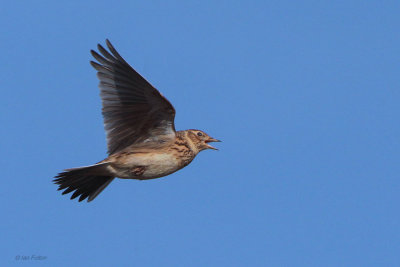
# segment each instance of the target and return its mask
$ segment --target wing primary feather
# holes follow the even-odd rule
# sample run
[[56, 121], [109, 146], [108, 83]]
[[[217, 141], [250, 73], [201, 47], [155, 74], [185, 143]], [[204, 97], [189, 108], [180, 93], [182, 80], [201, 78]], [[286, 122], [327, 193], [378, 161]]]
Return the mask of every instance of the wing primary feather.
[[129, 65], [116, 50], [108, 39], [106, 39], [106, 42], [107, 46], [113, 55], [118, 59], [125, 64], [129, 66]]
[[91, 50], [91, 53], [92, 55], [97, 61], [106, 66], [108, 66], [112, 64], [112, 62], [110, 62], [95, 51], [93, 50]]
[[104, 49], [102, 45], [98, 44], [98, 49], [103, 56], [109, 60], [115, 63], [118, 60], [110, 54], [106, 49]]

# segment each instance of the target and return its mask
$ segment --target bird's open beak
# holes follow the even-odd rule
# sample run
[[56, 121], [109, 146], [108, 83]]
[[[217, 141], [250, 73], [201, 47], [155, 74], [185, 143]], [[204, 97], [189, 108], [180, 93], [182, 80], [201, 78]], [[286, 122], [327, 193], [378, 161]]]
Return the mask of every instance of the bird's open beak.
[[210, 137], [209, 139], [205, 141], [206, 144], [209, 149], [218, 150], [218, 149], [208, 144], [208, 143], [213, 142], [221, 142], [220, 140], [213, 138]]

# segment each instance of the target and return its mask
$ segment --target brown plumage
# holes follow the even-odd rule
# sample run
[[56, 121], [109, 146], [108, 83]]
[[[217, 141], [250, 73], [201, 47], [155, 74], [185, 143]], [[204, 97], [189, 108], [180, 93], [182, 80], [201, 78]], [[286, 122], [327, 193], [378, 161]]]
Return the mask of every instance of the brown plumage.
[[137, 179], [142, 180], [158, 178], [168, 175], [188, 165], [200, 151], [207, 149], [216, 149], [207, 143], [214, 142], [220, 142], [202, 131], [196, 130], [175, 131], [174, 120], [176, 111], [170, 102], [127, 63], [119, 54], [107, 39], [106, 42], [109, 52], [98, 44], [98, 49], [103, 56], [92, 50], [92, 55], [98, 62], [89, 62], [98, 71], [97, 76], [100, 81], [99, 85], [102, 102], [102, 111], [107, 138], [108, 151], [109, 157], [94, 165], [64, 170], [55, 177], [54, 182], [59, 185], [58, 191], [65, 189], [63, 195], [74, 191], [71, 197], [73, 199], [79, 196], [79, 201], [86, 199], [90, 202], [109, 185], [115, 177], [126, 179]]

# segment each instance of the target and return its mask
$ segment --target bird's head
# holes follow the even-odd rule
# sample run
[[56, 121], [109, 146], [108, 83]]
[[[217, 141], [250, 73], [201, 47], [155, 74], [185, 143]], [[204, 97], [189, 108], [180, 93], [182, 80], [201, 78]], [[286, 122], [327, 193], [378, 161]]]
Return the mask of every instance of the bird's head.
[[208, 144], [208, 143], [213, 142], [221, 142], [220, 140], [213, 138], [204, 132], [200, 130], [190, 129], [192, 130], [188, 130], [188, 135], [189, 137], [196, 146], [199, 151], [206, 150], [204, 149], [209, 149], [218, 150], [218, 149]]

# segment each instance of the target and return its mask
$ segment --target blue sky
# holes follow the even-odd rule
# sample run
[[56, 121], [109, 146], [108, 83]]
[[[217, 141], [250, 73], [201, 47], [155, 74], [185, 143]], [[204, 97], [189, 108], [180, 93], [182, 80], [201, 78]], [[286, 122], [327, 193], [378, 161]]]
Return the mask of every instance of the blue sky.
[[[400, 3], [396, 1], [124, 1], [113, 4], [109, 1], [49, 1], [29, 2], [7, 1], [0, 11], [2, 60], [0, 75], [2, 86], [0, 135], [2, 176], [0, 199], [2, 203], [0, 262], [2, 266], [21, 265], [16, 256], [44, 256], [44, 260], [28, 259], [30, 265], [59, 266], [83, 265], [144, 266], [400, 266], [400, 196], [399, 161], [400, 39], [398, 35]], [[62, 169], [95, 163], [106, 157], [106, 145], [100, 109], [101, 105], [95, 72], [89, 64], [91, 50], [108, 37], [123, 57], [170, 100], [177, 110], [176, 129], [199, 128], [224, 141], [218, 144], [220, 151], [204, 151], [186, 168], [165, 178], [148, 181], [116, 180], [92, 203], [72, 201], [58, 192], [50, 180]]]

